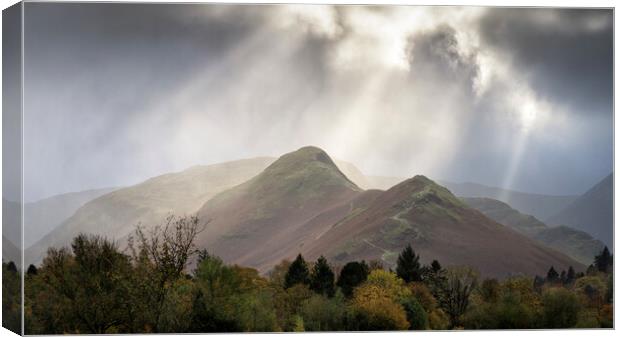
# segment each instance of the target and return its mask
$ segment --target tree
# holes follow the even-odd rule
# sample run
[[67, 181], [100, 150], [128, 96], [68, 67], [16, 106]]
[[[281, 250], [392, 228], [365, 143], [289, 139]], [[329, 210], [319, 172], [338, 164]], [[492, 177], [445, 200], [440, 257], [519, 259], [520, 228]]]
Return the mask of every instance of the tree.
[[550, 283], [554, 283], [558, 281], [559, 279], [559, 275], [552, 265], [547, 273], [546, 281]]
[[551, 288], [545, 292], [542, 299], [543, 309], [544, 328], [571, 328], [575, 326], [580, 308], [578, 300], [574, 293], [564, 288]]
[[353, 298], [351, 302], [351, 316], [348, 320], [349, 324], [349, 330], [375, 331], [388, 330], [406, 330], [410, 326], [404, 308], [394, 299], [392, 291], [376, 284], [370, 284], [367, 282], [355, 289]]
[[333, 272], [328, 264], [326, 259], [322, 256], [320, 256], [314, 266], [310, 278], [310, 289], [321, 295], [325, 295], [329, 297], [333, 296], [335, 292], [335, 288], [334, 281], [335, 277]]
[[422, 273], [418, 255], [416, 255], [411, 246], [412, 245], [408, 245], [398, 256], [396, 272], [399, 277], [403, 279], [406, 283], [413, 282], [422, 281], [421, 275]]
[[291, 264], [285, 276], [284, 284], [285, 290], [297, 284], [302, 284], [309, 285], [310, 281], [309, 273], [306, 261], [303, 258], [300, 253], [295, 260]]
[[408, 330], [424, 330], [428, 329], [429, 322], [428, 321], [428, 316], [422, 305], [418, 302], [416, 298], [412, 296], [410, 296], [401, 301], [401, 305], [402, 305], [406, 313], [407, 319], [410, 325]]
[[431, 264], [431, 270], [436, 273], [440, 272], [442, 270], [442, 266], [441, 265], [437, 260], [433, 260]]
[[6, 270], [13, 273], [17, 273], [17, 268], [14, 262], [12, 261], [10, 261], [7, 266]]
[[301, 314], [303, 321], [305, 331], [336, 331], [345, 329], [346, 304], [343, 295], [340, 293], [331, 298], [327, 298], [316, 294], [303, 302], [301, 309]]
[[37, 268], [32, 264], [30, 264], [27, 270], [27, 273], [25, 273], [29, 276], [33, 276], [37, 275]]
[[435, 286], [434, 292], [440, 306], [449, 317], [451, 328], [459, 326], [461, 317], [465, 312], [469, 305], [469, 299], [472, 292], [475, 288], [477, 283], [477, 274], [473, 269], [466, 267], [453, 268], [448, 270], [446, 276], [446, 280]]
[[574, 268], [571, 266], [570, 266], [566, 275], [565, 285], [566, 284], [568, 285], [574, 283], [576, 279], [576, 276]]
[[[195, 239], [204, 229], [206, 225], [201, 223], [197, 216], [181, 217], [170, 215], [165, 220], [163, 225], [157, 226], [147, 233], [139, 225], [135, 233], [139, 245], [134, 247], [134, 237], [129, 238], [129, 248], [132, 253], [133, 260], [136, 265], [141, 265], [145, 272], [137, 277], [143, 285], [143, 290], [135, 296], [145, 297], [149, 304], [145, 308], [152, 314], [153, 326], [153, 332], [159, 332], [160, 324], [160, 317], [164, 308], [164, 303], [172, 284], [180, 277], [190, 258], [200, 253], [195, 244]], [[144, 274], [148, 275], [145, 279]]]
[[353, 293], [353, 289], [362, 283], [366, 280], [369, 274], [369, 268], [365, 262], [365, 261], [360, 262], [349, 262], [343, 267], [341, 271], [337, 282], [337, 286], [341, 288], [342, 291], [345, 296], [350, 298]]
[[499, 298], [501, 289], [498, 279], [487, 279], [489, 278], [483, 280], [478, 290], [483, 301], [492, 303], [497, 301]]
[[613, 266], [613, 258], [610, 253], [607, 247], [606, 245], [599, 255], [595, 256], [595, 259], [594, 264], [597, 270], [601, 272], [608, 273], [611, 269]]

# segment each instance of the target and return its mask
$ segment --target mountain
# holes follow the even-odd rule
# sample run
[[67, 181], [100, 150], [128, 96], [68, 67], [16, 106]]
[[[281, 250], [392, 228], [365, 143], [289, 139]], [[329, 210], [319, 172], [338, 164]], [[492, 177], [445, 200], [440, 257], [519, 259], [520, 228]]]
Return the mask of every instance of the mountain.
[[588, 233], [568, 227], [564, 226], [555, 227], [551, 228], [533, 216], [524, 214], [512, 208], [507, 204], [500, 201], [488, 198], [460, 198], [469, 206], [478, 210], [490, 218], [548, 246], [557, 250], [586, 265], [592, 264], [594, 256], [598, 254], [603, 250], [604, 246], [602, 242], [591, 237]]
[[606, 177], [572, 203], [556, 214], [548, 218], [546, 222], [552, 225], [559, 224], [568, 226], [588, 232], [594, 237], [604, 242], [608, 247], [613, 248], [613, 229], [614, 225], [613, 218], [613, 173]]
[[219, 194], [204, 204], [198, 214], [201, 219], [209, 222], [205, 230], [198, 239], [199, 246], [205, 247], [228, 262], [254, 267], [262, 271], [272, 267], [283, 258], [297, 253], [299, 248], [298, 243], [301, 238], [318, 236], [326, 230], [326, 226], [340, 219], [349, 212], [353, 212], [370, 197], [374, 192], [364, 192], [346, 176], [323, 150], [315, 147], [305, 147], [296, 151], [283, 155], [258, 175], [244, 183]]
[[551, 265], [564, 270], [571, 265], [581, 270], [585, 267], [576, 261], [486, 217], [480, 212], [469, 207], [456, 197], [447, 189], [422, 176], [416, 176], [393, 187], [374, 198], [366, 208], [332, 225], [330, 229], [317, 239], [304, 242], [302, 252], [310, 259], [314, 259], [323, 254], [337, 264], [360, 259], [380, 259], [392, 267], [399, 253], [405, 245], [411, 244], [424, 262], [428, 263], [433, 259], [438, 259], [443, 265], [469, 265], [477, 268], [485, 276], [503, 277], [513, 274], [545, 274]]
[[24, 210], [24, 247], [28, 247], [40, 239], [76, 212], [76, 210], [91, 200], [115, 190], [114, 188], [105, 188], [62, 194], [51, 197], [34, 202], [25, 203]]
[[[490, 198], [502, 201], [508, 204], [515, 209], [526, 214], [531, 214], [540, 219], [545, 219], [560, 211], [578, 198], [578, 196], [561, 196], [527, 193], [521, 192], [483, 185], [469, 182], [463, 183], [458, 183], [440, 180], [439, 183], [447, 188], [455, 195], [459, 197], [474, 198]], [[405, 180], [405, 178], [381, 176], [367, 176], [366, 179], [368, 188], [382, 189], [386, 190]]]
[[21, 253], [18, 247], [9, 240], [3, 235], [2, 238], [2, 261], [5, 262], [13, 261], [17, 266], [20, 266], [21, 260]]
[[527, 193], [510, 190], [473, 183], [465, 183], [439, 182], [459, 197], [479, 197], [496, 199], [508, 204], [513, 208], [525, 214], [530, 214], [540, 219], [545, 219], [559, 211], [578, 198], [575, 196], [562, 196]]
[[165, 217], [172, 213], [178, 215], [195, 213], [205, 202], [218, 193], [244, 182], [259, 173], [272, 162], [272, 158], [261, 157], [205, 166], [195, 166], [180, 172], [166, 174], [149, 179], [137, 185], [119, 189], [101, 196], [85, 204], [61, 224], [25, 251], [25, 259], [27, 263], [39, 263], [49, 247], [67, 246], [78, 233], [100, 234], [118, 241], [134, 231], [136, 225], [141, 224], [147, 227], [161, 224]]

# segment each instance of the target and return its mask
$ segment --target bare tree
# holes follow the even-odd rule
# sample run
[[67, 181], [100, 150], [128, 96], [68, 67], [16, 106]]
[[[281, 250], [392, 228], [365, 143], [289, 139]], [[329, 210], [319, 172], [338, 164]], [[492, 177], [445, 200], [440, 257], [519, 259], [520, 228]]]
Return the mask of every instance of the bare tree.
[[129, 238], [128, 245], [136, 264], [148, 264], [148, 269], [152, 270], [150, 277], [146, 282], [150, 284], [148, 296], [152, 299], [152, 303], [153, 319], [155, 323], [154, 332], [158, 332], [160, 318], [167, 294], [170, 289], [169, 285], [181, 276], [190, 259], [199, 252], [195, 244], [195, 239], [205, 228], [207, 223], [202, 224], [196, 215], [179, 217], [170, 214], [165, 220], [163, 224], [146, 231], [139, 225], [134, 233], [137, 241], [137, 247], [134, 246], [134, 237]]

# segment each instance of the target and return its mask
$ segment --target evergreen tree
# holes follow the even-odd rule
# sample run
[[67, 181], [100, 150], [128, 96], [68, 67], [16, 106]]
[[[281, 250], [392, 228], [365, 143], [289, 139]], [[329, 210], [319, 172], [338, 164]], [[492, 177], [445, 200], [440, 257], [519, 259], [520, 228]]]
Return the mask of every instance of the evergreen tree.
[[285, 276], [284, 288], [289, 288], [296, 284], [309, 284], [309, 273], [306, 261], [305, 261], [300, 253], [290, 266]]
[[433, 260], [431, 264], [431, 268], [433, 272], [437, 273], [437, 272], [441, 271], [442, 267], [440, 263], [436, 260]]
[[27, 270], [27, 274], [28, 276], [32, 276], [37, 275], [37, 268], [32, 264], [31, 263]]
[[335, 292], [335, 287], [334, 283], [335, 277], [333, 272], [328, 264], [326, 259], [322, 255], [317, 261], [314, 266], [310, 278], [310, 288], [314, 291], [319, 294], [326, 295], [329, 297], [333, 296]]
[[7, 266], [7, 270], [11, 272], [17, 273], [17, 268], [14, 262], [12, 261], [10, 261]]
[[552, 283], [554, 283], [558, 281], [559, 277], [559, 275], [552, 265], [552, 267], [548, 270], [546, 281]]
[[365, 261], [359, 262], [350, 262], [345, 265], [341, 271], [338, 279], [337, 286], [340, 287], [344, 295], [348, 297], [352, 296], [354, 288], [364, 282], [367, 278], [369, 274], [369, 268]]
[[612, 265], [613, 265], [612, 257], [607, 247], [608, 246], [605, 246], [602, 252], [598, 255], [595, 258], [594, 264], [598, 271], [606, 273], [610, 270]]
[[419, 261], [419, 256], [415, 254], [410, 244], [401, 252], [398, 258], [396, 272], [399, 277], [403, 279], [406, 283], [417, 281], [421, 281], [421, 276], [422, 272], [421, 267]]
[[566, 284], [571, 284], [576, 280], [576, 276], [574, 268], [571, 266], [570, 266], [567, 273], [566, 278]]
[[565, 270], [562, 270], [560, 274], [560, 280], [562, 284], [566, 284], [567, 282], [567, 275]]

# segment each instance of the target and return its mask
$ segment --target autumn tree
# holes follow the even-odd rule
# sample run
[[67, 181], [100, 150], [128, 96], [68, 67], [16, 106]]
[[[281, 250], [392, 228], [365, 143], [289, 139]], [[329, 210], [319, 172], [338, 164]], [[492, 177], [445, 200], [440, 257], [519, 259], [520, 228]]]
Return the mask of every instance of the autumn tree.
[[439, 304], [445, 313], [449, 316], [451, 327], [455, 327], [459, 326], [461, 317], [468, 308], [470, 296], [475, 288], [477, 283], [477, 274], [473, 269], [466, 267], [451, 268], [447, 271], [445, 281], [435, 286], [434, 291]]

